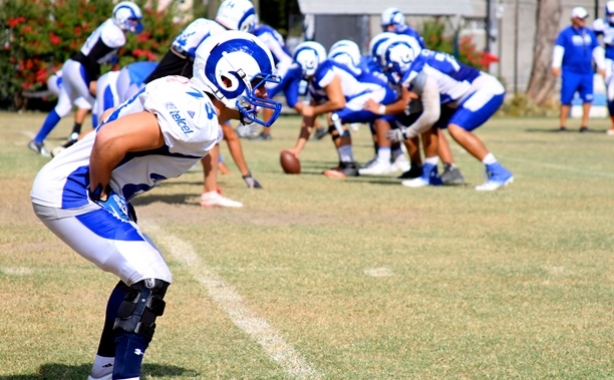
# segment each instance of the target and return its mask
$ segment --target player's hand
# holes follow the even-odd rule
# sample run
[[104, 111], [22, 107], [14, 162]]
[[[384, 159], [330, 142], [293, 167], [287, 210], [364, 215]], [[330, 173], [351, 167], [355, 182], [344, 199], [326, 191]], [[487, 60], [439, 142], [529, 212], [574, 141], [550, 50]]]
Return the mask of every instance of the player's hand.
[[298, 160], [299, 156], [300, 150], [296, 148], [292, 148], [290, 149], [284, 149], [284, 150], [289, 152], [292, 153]]
[[402, 142], [406, 140], [407, 138], [405, 132], [407, 128], [403, 127], [400, 128], [388, 130], [386, 134], [387, 139], [391, 141], [392, 142]]
[[89, 188], [88, 192], [90, 199], [100, 206], [106, 211], [118, 219], [128, 223], [130, 220], [136, 221], [136, 216], [133, 209], [124, 197], [111, 190], [108, 185], [107, 188], [103, 193], [100, 186], [92, 192]]
[[303, 117], [313, 117], [314, 115], [314, 107], [309, 105], [304, 105], [301, 110], [301, 113]]
[[258, 181], [252, 176], [250, 172], [248, 172], [248, 174], [242, 177], [246, 184], [248, 188], [253, 189], [262, 189], [262, 187]]
[[604, 69], [599, 69], [598, 72], [604, 79], [606, 76], [606, 70]]
[[364, 106], [364, 110], [369, 111], [375, 114], [380, 114], [379, 112], [380, 104], [376, 102], [371, 99], [369, 99], [365, 102]]

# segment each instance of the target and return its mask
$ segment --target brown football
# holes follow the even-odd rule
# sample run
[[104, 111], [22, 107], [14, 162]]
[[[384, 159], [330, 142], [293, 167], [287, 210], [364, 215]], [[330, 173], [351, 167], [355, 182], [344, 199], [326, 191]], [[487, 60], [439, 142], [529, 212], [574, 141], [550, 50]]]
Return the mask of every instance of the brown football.
[[290, 152], [286, 150], [282, 150], [280, 154], [280, 163], [283, 170], [286, 174], [300, 174], [301, 169], [300, 162], [295, 155]]

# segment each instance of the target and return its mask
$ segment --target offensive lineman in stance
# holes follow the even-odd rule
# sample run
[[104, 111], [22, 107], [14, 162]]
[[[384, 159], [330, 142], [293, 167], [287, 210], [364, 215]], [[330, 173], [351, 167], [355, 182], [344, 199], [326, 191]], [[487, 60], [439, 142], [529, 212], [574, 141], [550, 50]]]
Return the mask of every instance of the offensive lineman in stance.
[[200, 45], [196, 53], [193, 77], [169, 76], [153, 81], [116, 109], [105, 112], [96, 131], [59, 154], [40, 171], [34, 182], [31, 194], [34, 211], [45, 225], [75, 251], [101, 268], [118, 276], [120, 280], [109, 297], [104, 326], [93, 367], [88, 380], [136, 380], [140, 378], [142, 359], [155, 331], [157, 317], [162, 315], [165, 307], [164, 296], [173, 277], [161, 253], [137, 225], [134, 211], [129, 202], [134, 196], [151, 189], [163, 180], [180, 176], [206, 155], [222, 137], [220, 125], [230, 119], [261, 122], [257, 117], [258, 108], [279, 107], [276, 103], [266, 99], [265, 82], [278, 80], [270, 52], [258, 38], [245, 32], [229, 31], [212, 36]]

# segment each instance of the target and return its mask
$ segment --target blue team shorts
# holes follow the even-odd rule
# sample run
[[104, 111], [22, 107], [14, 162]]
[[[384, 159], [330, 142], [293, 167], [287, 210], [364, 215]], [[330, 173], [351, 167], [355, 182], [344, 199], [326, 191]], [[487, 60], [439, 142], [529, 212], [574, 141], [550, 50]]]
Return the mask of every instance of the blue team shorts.
[[472, 131], [484, 124], [489, 119], [493, 116], [503, 103], [505, 94], [491, 94], [484, 92], [476, 91], [459, 104], [458, 108], [454, 109], [449, 107], [443, 106], [440, 118], [435, 125], [440, 128], [446, 128], [450, 124], [454, 124], [459, 126], [466, 131]]
[[571, 105], [575, 93], [578, 92], [581, 98], [584, 103], [591, 103], [593, 99], [593, 73], [585, 74], [581, 74], [563, 71], [562, 76], [562, 82], [560, 100], [562, 105]]

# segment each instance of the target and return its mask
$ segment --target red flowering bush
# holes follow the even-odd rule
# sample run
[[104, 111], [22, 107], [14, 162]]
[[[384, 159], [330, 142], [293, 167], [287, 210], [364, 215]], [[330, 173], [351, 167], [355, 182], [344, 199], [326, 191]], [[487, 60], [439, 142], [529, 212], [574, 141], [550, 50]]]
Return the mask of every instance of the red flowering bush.
[[498, 58], [494, 55], [486, 52], [478, 51], [475, 45], [472, 41], [471, 37], [464, 37], [458, 38], [455, 46], [455, 40], [454, 36], [445, 35], [445, 26], [439, 20], [425, 22], [421, 33], [428, 49], [444, 52], [455, 56], [461, 62], [470, 66], [486, 71], [491, 63], [498, 62]]
[[[58, 70], [66, 60], [78, 52], [87, 38], [102, 22], [111, 17], [114, 4], [112, 0], [4, 0], [0, 9], [0, 86], [0, 99], [19, 98], [24, 90], [34, 91], [43, 89], [49, 75]], [[144, 6], [146, 0], [136, 0], [143, 11], [144, 32], [139, 35], [127, 34], [127, 44], [119, 51], [120, 67], [136, 61], [148, 60], [153, 61], [158, 60], [167, 50], [172, 40], [180, 31], [183, 25], [173, 24], [174, 6], [169, 7], [163, 12], [156, 12]], [[148, 2], [150, 7], [157, 8], [157, 2]], [[109, 66], [103, 67], [102, 72], [110, 70]]]

